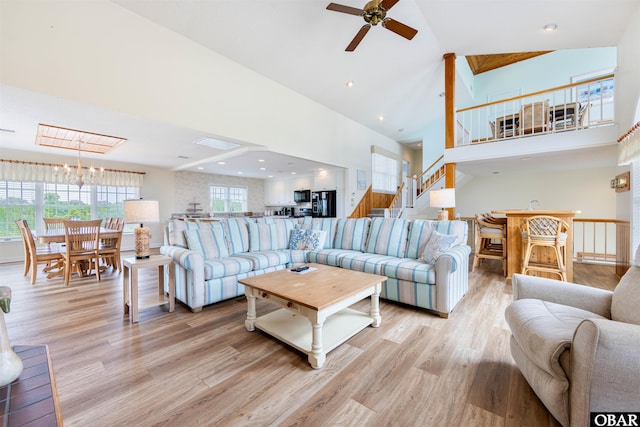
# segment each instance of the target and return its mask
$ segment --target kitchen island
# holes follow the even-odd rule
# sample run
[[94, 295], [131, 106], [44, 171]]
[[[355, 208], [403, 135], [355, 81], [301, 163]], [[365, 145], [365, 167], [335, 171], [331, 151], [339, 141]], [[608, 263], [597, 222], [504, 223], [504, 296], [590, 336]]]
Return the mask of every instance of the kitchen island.
[[[491, 213], [499, 215], [505, 215], [507, 219], [507, 277], [511, 278], [514, 273], [521, 273], [525, 249], [523, 245], [522, 232], [525, 226], [525, 220], [530, 217], [540, 215], [546, 215], [556, 217], [564, 221], [569, 225], [566, 249], [566, 271], [567, 281], [572, 282], [573, 278], [573, 218], [581, 211], [565, 210], [495, 210]], [[531, 257], [532, 261], [545, 261], [550, 259], [555, 260], [555, 255], [552, 248], [535, 247]], [[536, 276], [558, 279], [558, 275], [551, 273], [536, 272]]]

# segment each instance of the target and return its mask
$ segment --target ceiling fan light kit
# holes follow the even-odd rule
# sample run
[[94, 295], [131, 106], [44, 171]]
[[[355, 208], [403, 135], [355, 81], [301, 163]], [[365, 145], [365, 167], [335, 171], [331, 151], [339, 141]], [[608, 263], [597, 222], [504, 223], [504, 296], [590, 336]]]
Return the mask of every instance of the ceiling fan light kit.
[[375, 26], [380, 23], [385, 28], [409, 40], [410, 40], [417, 34], [417, 30], [391, 18], [386, 17], [387, 11], [393, 7], [399, 0], [371, 0], [361, 9], [335, 3], [331, 3], [327, 6], [327, 10], [330, 10], [353, 15], [362, 16], [366, 24], [362, 26], [354, 38], [345, 50], [350, 52], [355, 50], [372, 26]]

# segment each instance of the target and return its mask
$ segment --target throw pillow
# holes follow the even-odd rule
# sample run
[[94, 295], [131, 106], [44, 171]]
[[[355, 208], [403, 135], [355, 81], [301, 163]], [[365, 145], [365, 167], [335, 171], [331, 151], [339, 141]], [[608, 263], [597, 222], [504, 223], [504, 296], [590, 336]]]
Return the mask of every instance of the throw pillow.
[[425, 247], [421, 260], [429, 264], [435, 265], [438, 257], [444, 253], [450, 248], [452, 247], [456, 240], [456, 236], [452, 236], [439, 233], [434, 230], [431, 235]]
[[291, 231], [289, 246], [290, 249], [301, 250], [315, 250], [323, 247], [326, 236], [326, 232], [322, 231], [306, 229], [307, 230], [295, 229]]

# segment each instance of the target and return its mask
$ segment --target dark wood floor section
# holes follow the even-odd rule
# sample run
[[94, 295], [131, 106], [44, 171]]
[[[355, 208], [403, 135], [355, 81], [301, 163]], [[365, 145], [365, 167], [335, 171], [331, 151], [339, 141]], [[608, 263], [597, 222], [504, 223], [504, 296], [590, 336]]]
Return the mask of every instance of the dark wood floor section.
[[[470, 275], [470, 290], [447, 320], [415, 308], [381, 301], [382, 327], [366, 329], [327, 355], [325, 368], [313, 371], [302, 354], [262, 333], [245, 331], [246, 303], [244, 297], [207, 307], [195, 315], [179, 303], [174, 313], [168, 313], [168, 304], [157, 306], [157, 273], [152, 269], [141, 270], [142, 297], [139, 324], [131, 324], [123, 311], [121, 274], [107, 272], [99, 284], [94, 278], [72, 279], [71, 286], [65, 289], [60, 279], [48, 280], [42, 275], [33, 287], [22, 273], [22, 264], [0, 265], [2, 281], [14, 290], [10, 313], [5, 316], [12, 345], [48, 344], [51, 354], [65, 426], [167, 425], [194, 426], [220, 425], [255, 426], [558, 426], [536, 397], [511, 359], [509, 348], [509, 331], [502, 314], [512, 297], [511, 283], [501, 276], [501, 264], [488, 261]], [[617, 281], [612, 267], [575, 265], [575, 281], [612, 290]], [[268, 304], [258, 302], [259, 315], [273, 310]], [[368, 302], [363, 301], [357, 307], [366, 310]]]

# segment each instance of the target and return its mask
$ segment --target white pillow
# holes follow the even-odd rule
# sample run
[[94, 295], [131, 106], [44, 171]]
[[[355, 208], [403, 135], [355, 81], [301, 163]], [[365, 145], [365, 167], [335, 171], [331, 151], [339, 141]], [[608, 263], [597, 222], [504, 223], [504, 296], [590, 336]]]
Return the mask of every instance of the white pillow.
[[434, 230], [431, 235], [425, 247], [424, 251], [420, 259], [429, 264], [435, 265], [438, 257], [450, 249], [456, 241], [456, 236], [441, 234]]
[[295, 229], [291, 231], [289, 244], [289, 248], [293, 250], [313, 250], [323, 248], [326, 235], [325, 231], [306, 229], [308, 230]]

